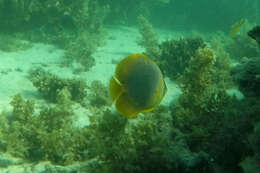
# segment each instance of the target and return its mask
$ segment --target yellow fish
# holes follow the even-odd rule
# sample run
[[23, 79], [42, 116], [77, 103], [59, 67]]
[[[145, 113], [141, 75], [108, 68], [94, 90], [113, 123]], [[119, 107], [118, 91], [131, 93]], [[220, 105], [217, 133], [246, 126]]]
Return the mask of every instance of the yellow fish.
[[232, 25], [231, 34], [231, 36], [235, 36], [239, 31], [244, 23], [245, 23], [246, 19], [242, 18], [241, 20], [236, 23]]
[[137, 116], [141, 112], [148, 112], [153, 110], [162, 100], [167, 90], [166, 84], [165, 84], [162, 73], [156, 63], [143, 54], [133, 54], [126, 57], [118, 63], [115, 71], [115, 75], [110, 80], [109, 88], [111, 99], [115, 102], [115, 106], [118, 112], [124, 116], [128, 118], [133, 118]]

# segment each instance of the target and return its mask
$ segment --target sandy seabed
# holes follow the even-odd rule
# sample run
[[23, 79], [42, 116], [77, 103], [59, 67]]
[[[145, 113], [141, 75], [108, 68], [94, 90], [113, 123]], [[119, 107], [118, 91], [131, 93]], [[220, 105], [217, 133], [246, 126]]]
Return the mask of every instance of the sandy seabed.
[[[112, 26], [106, 28], [107, 33], [104, 41], [104, 45], [98, 48], [97, 52], [93, 55], [95, 59], [96, 63], [89, 71], [78, 74], [73, 74], [73, 69], [70, 67], [63, 67], [60, 65], [64, 59], [64, 51], [52, 45], [37, 43], [33, 43], [32, 47], [26, 50], [14, 52], [6, 52], [0, 51], [0, 111], [10, 111], [11, 109], [10, 102], [15, 94], [19, 93], [26, 99], [34, 99], [39, 104], [44, 102], [40, 95], [29, 79], [28, 72], [31, 68], [40, 67], [63, 78], [77, 78], [84, 79], [89, 86], [93, 80], [100, 80], [105, 86], [108, 86], [109, 79], [114, 73], [116, 63], [129, 54], [144, 52], [144, 49], [137, 43], [141, 37], [137, 29], [135, 28], [119, 26], [116, 27]], [[175, 99], [182, 93], [175, 83], [166, 78], [165, 80], [168, 90], [166, 95], [161, 104], [167, 105], [174, 99]], [[159, 30], [157, 33], [161, 40], [182, 37], [182, 34]], [[76, 112], [77, 113], [81, 123], [87, 122], [86, 116], [89, 112], [88, 110], [79, 108]]]

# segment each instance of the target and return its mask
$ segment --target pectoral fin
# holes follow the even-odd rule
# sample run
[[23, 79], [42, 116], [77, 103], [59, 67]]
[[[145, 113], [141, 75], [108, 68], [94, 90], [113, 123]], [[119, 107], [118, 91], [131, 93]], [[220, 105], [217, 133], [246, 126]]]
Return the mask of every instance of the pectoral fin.
[[113, 77], [111, 77], [109, 87], [110, 96], [112, 99], [112, 101], [115, 101], [123, 92], [123, 88], [121, 84]]

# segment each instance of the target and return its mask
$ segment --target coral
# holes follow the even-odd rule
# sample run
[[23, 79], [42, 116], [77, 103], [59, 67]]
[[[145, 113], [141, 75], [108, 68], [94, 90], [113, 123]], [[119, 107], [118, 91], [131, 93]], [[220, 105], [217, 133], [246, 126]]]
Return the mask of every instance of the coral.
[[188, 68], [181, 78], [179, 80], [180, 84], [183, 94], [179, 99], [177, 106], [173, 107], [174, 117], [175, 119], [174, 124], [185, 132], [189, 132], [193, 131], [194, 136], [204, 137], [208, 135], [206, 131], [197, 124], [201, 123], [204, 116], [203, 112], [205, 111], [205, 103], [208, 101], [209, 97], [212, 93], [212, 82], [210, 74], [210, 71], [213, 65], [214, 55], [212, 51], [208, 48], [203, 49], [199, 49], [194, 57], [190, 60]]
[[195, 55], [196, 51], [200, 48], [204, 48], [205, 44], [202, 38], [185, 38], [187, 39], [173, 40], [169, 40], [162, 42], [159, 46], [161, 50], [161, 54], [159, 58], [158, 59], [158, 63], [162, 71], [169, 77], [174, 80], [183, 74], [191, 58]]
[[[81, 67], [82, 71], [88, 71], [91, 67], [95, 65], [95, 61], [92, 54], [96, 51], [97, 47], [103, 44], [102, 39], [105, 34], [103, 27], [103, 21], [105, 17], [108, 12], [108, 7], [104, 6], [102, 7], [95, 1], [83, 1], [84, 3], [83, 8], [78, 17], [75, 21], [77, 22], [76, 28], [78, 28], [76, 34], [72, 34], [72, 38], [68, 38], [68, 42], [64, 45], [65, 51], [66, 49], [65, 56], [66, 58], [65, 63], [66, 65], [73, 64], [73, 62], [78, 62]], [[61, 40], [63, 42], [65, 41]]]
[[[51, 1], [33, 0], [0, 0], [0, 7], [1, 10], [0, 15], [0, 32], [4, 32], [4, 34], [13, 34], [18, 38], [24, 40], [29, 40], [35, 42], [41, 42], [54, 44], [66, 50], [66, 54], [70, 63], [75, 61], [83, 65], [85, 71], [94, 65], [93, 53], [100, 44], [104, 34], [103, 25], [103, 21], [108, 11], [107, 6], [101, 6], [97, 1], [85, 0], [72, 1], [68, 0], [55, 0]], [[12, 44], [5, 46], [6, 49], [11, 49], [16, 45]]]
[[41, 159], [46, 159], [51, 161], [57, 164], [61, 164], [65, 165], [70, 164], [74, 161], [81, 160], [82, 155], [78, 152], [84, 152], [83, 148], [85, 144], [85, 140], [82, 131], [79, 130], [72, 125], [72, 120], [71, 118], [73, 114], [71, 110], [65, 109], [63, 105], [57, 105], [57, 106], [44, 109], [41, 111], [37, 119], [41, 122], [41, 127], [38, 131], [39, 135], [38, 133], [39, 147], [41, 148], [41, 152], [43, 156]]
[[260, 122], [256, 123], [258, 124], [255, 124], [253, 136], [252, 134], [251, 139], [252, 143], [255, 153], [255, 157], [259, 159], [260, 159], [260, 134], [259, 136], [260, 132]]
[[89, 32], [82, 32], [77, 38], [71, 41], [70, 42], [66, 47], [65, 57], [66, 57], [65, 63], [68, 64], [73, 64], [74, 61], [78, 63], [83, 67], [83, 71], [88, 71], [91, 67], [95, 65], [95, 59], [93, 58], [93, 54], [96, 50], [98, 46], [100, 43], [99, 42], [98, 35], [87, 33]]
[[5, 141], [5, 152], [31, 161], [45, 160], [46, 159], [57, 164], [70, 164], [74, 161], [81, 160], [82, 153], [84, 153], [85, 139], [83, 132], [72, 126], [72, 120], [71, 118], [73, 114], [70, 107], [65, 107], [64, 104], [57, 105], [41, 109], [39, 115], [34, 114], [34, 102], [29, 100], [25, 100], [18, 94], [13, 97], [11, 104], [13, 108], [11, 115], [5, 117], [4, 121], [1, 121], [1, 125], [0, 129], [1, 133], [1, 141]]
[[[179, 81], [183, 94], [179, 99], [177, 105], [171, 107], [174, 127], [178, 128], [186, 137], [187, 144], [192, 152], [198, 152], [202, 151], [206, 153], [211, 157], [215, 165], [229, 172], [242, 172], [241, 166], [238, 166], [242, 159], [252, 154], [252, 149], [247, 136], [253, 132], [253, 123], [259, 121], [259, 118], [255, 115], [259, 114], [259, 102], [247, 99], [240, 101], [228, 95], [223, 87], [218, 88], [217, 80], [214, 80], [214, 75], [211, 71], [214, 66], [214, 54], [208, 47], [203, 49], [199, 49], [194, 57], [190, 60], [189, 65], [186, 71]], [[250, 107], [250, 110], [242, 109], [245, 107]]]
[[215, 61], [213, 65], [212, 72], [212, 80], [215, 85], [216, 83], [216, 88], [228, 89], [234, 86], [230, 73], [231, 69], [231, 60], [229, 55], [225, 50], [220, 40], [214, 38], [210, 40], [210, 45], [214, 53], [215, 57]]
[[254, 131], [249, 137], [250, 143], [254, 151], [254, 155], [246, 158], [240, 164], [242, 167], [245, 173], [254, 173], [259, 171], [260, 169], [260, 135], [260, 122], [259, 122], [255, 124]]
[[[62, 30], [64, 31], [81, 30], [82, 28], [87, 29], [84, 27], [88, 26], [87, 28], [92, 31], [99, 29], [102, 19], [103, 21], [104, 16], [103, 16], [105, 9], [99, 5], [95, 0], [95, 2], [87, 0], [72, 1], [66, 0], [43, 1], [39, 0], [26, 0], [22, 1], [10, 0], [0, 0], [1, 16], [1, 21], [0, 25], [2, 30], [4, 29], [14, 31], [19, 31], [20, 28], [23, 29], [33, 28], [34, 29], [40, 26], [47, 32], [57, 33]], [[96, 16], [98, 12], [99, 16]]]
[[147, 55], [155, 60], [156, 60], [157, 57], [160, 56], [159, 41], [158, 37], [153, 31], [152, 25], [149, 22], [144, 16], [139, 16], [138, 19], [139, 27], [139, 31], [142, 36], [142, 39], [137, 43], [141, 46], [144, 47]]
[[183, 95], [191, 100], [190, 106], [191, 105], [196, 106], [201, 105], [205, 98], [208, 97], [209, 93], [212, 89], [210, 87], [212, 83], [212, 78], [211, 80], [210, 72], [214, 62], [214, 53], [208, 48], [202, 48], [204, 49], [200, 49], [196, 52], [194, 57], [191, 57], [189, 63], [188, 68], [183, 75], [179, 80], [181, 89], [182, 89], [183, 93]]
[[94, 172], [162, 172], [182, 172], [186, 173], [197, 172], [201, 172], [201, 168], [207, 172], [211, 167], [207, 164], [209, 159], [205, 153], [193, 153], [188, 149], [183, 137], [178, 131], [179, 130], [172, 128], [171, 117], [166, 108], [160, 107], [155, 111], [144, 116], [140, 116], [134, 120], [129, 120], [118, 114], [107, 111], [97, 117], [97, 116], [92, 117], [89, 129], [94, 137], [95, 136], [91, 149], [95, 150], [91, 153], [96, 153], [102, 164], [100, 168], [95, 170]]
[[31, 69], [29, 73], [30, 79], [31, 80], [33, 84], [43, 96], [46, 99], [52, 102], [56, 103], [58, 102], [58, 98], [59, 92], [66, 88], [67, 92], [68, 90], [72, 101], [78, 102], [82, 102], [84, 98], [86, 95], [86, 84], [84, 80], [70, 79], [64, 79], [60, 78], [57, 76], [48, 72], [47, 72], [40, 68], [35, 68], [37, 69]]
[[38, 127], [38, 123], [35, 118], [33, 114], [34, 114], [34, 102], [32, 101], [24, 101], [20, 95], [15, 95], [11, 103], [13, 107], [12, 116], [6, 117], [5, 121], [0, 122], [4, 125], [2, 126], [1, 124], [1, 131], [3, 132], [2, 139], [4, 142], [5, 140], [6, 147], [6, 151], [16, 156], [23, 157], [28, 157], [34, 154], [32, 153], [34, 152], [38, 152], [36, 151], [37, 149], [33, 147], [38, 144], [37, 134], [36, 130]]
[[101, 82], [97, 80], [92, 82], [90, 88], [91, 92], [88, 96], [89, 101], [91, 106], [94, 106], [100, 109], [101, 107], [106, 106], [110, 106], [112, 105], [112, 101], [109, 95], [108, 88], [105, 87]]
[[[30, 161], [50, 160], [53, 164], [70, 165], [77, 161], [80, 166], [74, 171], [90, 171], [95, 173], [108, 172], [141, 172], [172, 172], [195, 173], [215, 173], [214, 164], [229, 172], [240, 172], [238, 163], [244, 158], [252, 155], [253, 150], [258, 154], [258, 129], [256, 125], [251, 144], [246, 137], [253, 132], [252, 122], [259, 122], [259, 100], [244, 101], [241, 102], [227, 95], [224, 90], [215, 90], [212, 81], [208, 82], [212, 74], [210, 70], [212, 66], [213, 53], [208, 47], [197, 51], [196, 56], [191, 60], [187, 72], [182, 76], [188, 79], [199, 79], [190, 82], [199, 90], [193, 90], [188, 81], [183, 79], [183, 89], [184, 93], [180, 98], [178, 105], [170, 110], [166, 107], [160, 106], [152, 112], [139, 116], [135, 119], [130, 120], [109, 109], [90, 116], [90, 125], [83, 128], [74, 127], [72, 122], [74, 114], [70, 105], [71, 94], [66, 87], [60, 90], [57, 96], [57, 104], [40, 109], [39, 114], [35, 114], [34, 101], [25, 100], [19, 95], [15, 95], [11, 103], [13, 110], [9, 115], [1, 113], [0, 130], [0, 151], [8, 153]], [[90, 89], [95, 93], [106, 93], [106, 88], [95, 81]], [[250, 106], [251, 109], [246, 110], [241, 108]], [[200, 87], [205, 90], [198, 89]]]

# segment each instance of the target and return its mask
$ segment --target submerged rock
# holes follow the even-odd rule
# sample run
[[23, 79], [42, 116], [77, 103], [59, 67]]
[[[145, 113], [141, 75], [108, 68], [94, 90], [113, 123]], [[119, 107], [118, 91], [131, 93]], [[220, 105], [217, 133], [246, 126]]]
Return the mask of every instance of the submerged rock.
[[251, 30], [248, 32], [248, 36], [249, 36], [255, 40], [256, 40], [259, 46], [260, 46], [260, 26], [257, 26], [255, 27]]
[[260, 96], [260, 89], [259, 91], [260, 83], [260, 57], [254, 57], [256, 58], [251, 58], [246, 61], [243, 63], [236, 66], [232, 68], [231, 73], [233, 79], [239, 86], [239, 88], [244, 95], [247, 96]]

